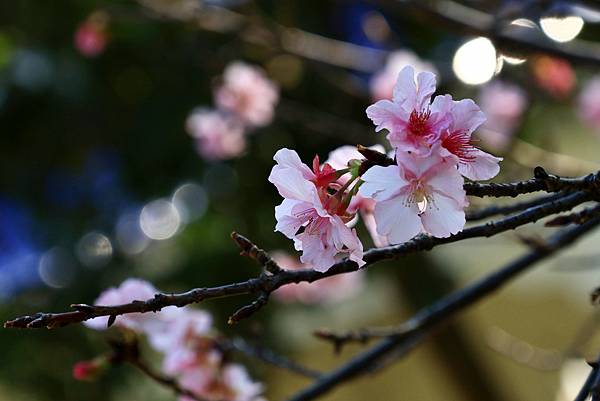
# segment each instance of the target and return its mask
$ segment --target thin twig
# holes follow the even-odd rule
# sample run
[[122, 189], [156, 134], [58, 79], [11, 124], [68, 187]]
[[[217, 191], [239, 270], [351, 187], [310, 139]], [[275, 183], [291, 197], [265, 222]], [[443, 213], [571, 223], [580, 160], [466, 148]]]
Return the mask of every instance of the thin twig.
[[384, 357], [392, 353], [397, 357], [405, 355], [423, 340], [432, 330], [462, 311], [501, 287], [509, 281], [538, 262], [549, 257], [561, 249], [571, 244], [576, 240], [600, 224], [599, 216], [582, 225], [560, 231], [547, 240], [547, 246], [533, 249], [528, 253], [475, 283], [462, 289], [419, 311], [414, 317], [402, 324], [400, 334], [387, 337], [371, 348], [358, 355], [340, 367], [324, 375], [310, 386], [291, 397], [288, 401], [305, 401], [312, 400], [368, 370], [379, 362]]
[[559, 192], [559, 193], [541, 196], [531, 200], [504, 205], [495, 205], [467, 211], [466, 216], [466, 221], [476, 221], [481, 220], [498, 215], [507, 215], [534, 207], [544, 203], [550, 202], [565, 197], [568, 193]]
[[[116, 316], [129, 313], [139, 313], [156, 312], [167, 306], [176, 306], [180, 307], [209, 299], [226, 297], [244, 294], [258, 294], [259, 298], [252, 304], [239, 310], [232, 321], [247, 317], [266, 303], [266, 296], [282, 286], [290, 283], [311, 282], [335, 275], [360, 270], [355, 262], [345, 259], [330, 267], [325, 273], [309, 269], [292, 270], [282, 270], [276, 274], [265, 274], [240, 282], [216, 287], [198, 288], [180, 294], [157, 294], [151, 299], [144, 301], [135, 301], [121, 305], [108, 306], [81, 304], [72, 305], [75, 311], [60, 313], [38, 313], [33, 315], [20, 317], [4, 323], [4, 328], [56, 328], [101, 316]], [[503, 219], [468, 228], [450, 237], [438, 238], [427, 235], [420, 235], [409, 241], [398, 245], [372, 249], [365, 252], [363, 258], [368, 266], [380, 261], [398, 259], [408, 254], [420, 251], [428, 251], [439, 245], [452, 243], [471, 238], [488, 237], [531, 223], [550, 215], [569, 210], [582, 203], [594, 199], [594, 194], [580, 190], [558, 200], [543, 204], [520, 213]]]
[[220, 344], [239, 352], [247, 356], [257, 359], [274, 366], [303, 376], [314, 379], [320, 377], [321, 372], [315, 370], [301, 365], [289, 359], [275, 353], [271, 350], [266, 348], [251, 344], [242, 338], [238, 337], [226, 342], [220, 341]]
[[581, 224], [600, 214], [600, 205], [596, 205], [596, 206], [584, 209], [584, 210], [557, 217], [545, 223], [545, 226], [549, 227], [558, 226], [562, 226], [570, 224]]

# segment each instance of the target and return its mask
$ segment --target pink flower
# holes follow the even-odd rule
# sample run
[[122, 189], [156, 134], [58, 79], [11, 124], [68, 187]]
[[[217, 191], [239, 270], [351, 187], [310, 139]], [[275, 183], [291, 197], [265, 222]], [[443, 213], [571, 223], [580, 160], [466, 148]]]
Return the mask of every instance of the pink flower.
[[79, 25], [74, 35], [74, 44], [78, 51], [83, 55], [87, 57], [95, 57], [101, 54], [105, 50], [108, 40], [108, 36], [103, 26], [101, 26], [88, 20]]
[[[354, 296], [363, 288], [364, 282], [364, 276], [362, 271], [352, 273], [336, 275], [311, 283], [304, 282], [285, 285], [274, 292], [275, 298], [282, 302], [298, 302], [308, 304], [315, 304], [325, 302], [335, 302], [350, 298]], [[298, 260], [283, 252], [276, 252], [271, 254], [274, 260], [284, 269], [295, 270], [308, 268]]]
[[579, 114], [583, 121], [587, 123], [590, 126], [596, 129], [600, 129], [600, 76], [597, 76], [586, 83], [578, 98]]
[[233, 62], [226, 67], [223, 77], [223, 84], [215, 92], [215, 101], [218, 107], [236, 114], [247, 124], [253, 126], [264, 126], [268, 124], [273, 120], [274, 110], [279, 98], [278, 89], [276, 85], [268, 79], [262, 69], [240, 62]]
[[553, 96], [560, 99], [564, 99], [570, 94], [576, 83], [576, 78], [572, 67], [566, 60], [544, 56], [540, 56], [533, 60], [532, 67], [534, 77], [538, 85]]
[[400, 50], [391, 53], [388, 57], [385, 67], [374, 75], [371, 79], [369, 85], [372, 99], [376, 101], [379, 100], [392, 98], [393, 94], [393, 90], [397, 80], [399, 72], [406, 66], [412, 66], [417, 73], [428, 71], [436, 72], [435, 68], [431, 63], [423, 61], [416, 55], [410, 51], [404, 50]]
[[[153, 285], [146, 281], [134, 278], [126, 279], [119, 287], [110, 288], [101, 293], [94, 303], [96, 305], [111, 306], [124, 304], [136, 301], [145, 301], [151, 299], [159, 292]], [[117, 316], [114, 325], [139, 332], [143, 332], [147, 324], [153, 324], [155, 320], [168, 317], [166, 316], [177, 308], [175, 307], [166, 307], [161, 312], [153, 313], [135, 313]], [[104, 316], [87, 320], [84, 324], [89, 327], [98, 330], [102, 330], [107, 328], [108, 317]]]
[[246, 147], [246, 143], [243, 126], [233, 118], [220, 112], [206, 109], [196, 109], [188, 118], [186, 122], [186, 128], [189, 134], [196, 139], [197, 151], [203, 157], [210, 160], [223, 159], [230, 159], [240, 156], [244, 151]]
[[168, 315], [168, 324], [164, 324], [160, 320], [155, 326], [146, 324], [146, 330], [151, 344], [156, 350], [168, 353], [177, 348], [186, 347], [194, 342], [198, 338], [205, 338], [212, 332], [212, 316], [206, 311], [185, 307], [175, 309]]
[[272, 169], [269, 179], [277, 188], [284, 201], [274, 209], [277, 221], [276, 230], [294, 240], [296, 250], [303, 251], [300, 261], [320, 271], [325, 271], [335, 263], [337, 255], [344, 254], [360, 265], [365, 264], [362, 259], [363, 249], [355, 231], [345, 225], [355, 216], [347, 213], [347, 194], [338, 189], [334, 196], [328, 192], [329, 185], [337, 179], [336, 171], [326, 164], [321, 168], [317, 156], [313, 162], [313, 171], [303, 163], [295, 151], [283, 148], [275, 154], [274, 159], [277, 163]]
[[450, 126], [442, 132], [441, 138], [441, 153], [443, 157], [452, 156], [458, 163], [458, 171], [464, 176], [472, 180], [487, 180], [497, 175], [500, 169], [499, 163], [502, 159], [482, 151], [473, 145], [472, 134], [486, 119], [484, 114], [472, 100], [468, 99], [464, 99], [459, 101], [453, 101], [450, 111], [451, 117], [452, 115]]
[[453, 163], [435, 151], [426, 159], [407, 152], [398, 152], [397, 157], [398, 164], [386, 167], [376, 166], [368, 170], [362, 177], [364, 181], [359, 191], [363, 196], [376, 200], [374, 215], [377, 225], [377, 232], [386, 237], [391, 244], [403, 243], [423, 231], [437, 237], [447, 237], [463, 229], [465, 222], [464, 209], [468, 204], [463, 186], [463, 179]]
[[[372, 199], [366, 198], [357, 193], [351, 200], [347, 210], [351, 213], [359, 212], [361, 219], [372, 239], [375, 246], [380, 247], [389, 245], [386, 239], [377, 233], [375, 220], [373, 214], [375, 203]], [[354, 146], [344, 145], [329, 153], [329, 157], [326, 163], [332, 166], [334, 169], [339, 170], [346, 168], [350, 160], [362, 160], [364, 158]], [[349, 178], [348, 173], [339, 177], [338, 182], [342, 185], [346, 183]], [[369, 148], [385, 154], [385, 149], [380, 145], [374, 145]]]
[[412, 151], [424, 155], [429, 153], [432, 146], [439, 138], [442, 131], [447, 128], [450, 123], [450, 116], [449, 112], [453, 99], [449, 96], [437, 96], [430, 105], [430, 100], [436, 88], [435, 75], [429, 72], [422, 72], [418, 74], [415, 81], [414, 70], [410, 65], [400, 71], [393, 95], [393, 101], [387, 100], [381, 100], [368, 107], [366, 111], [368, 116], [376, 126], [376, 132], [385, 129], [389, 131], [387, 138], [394, 148], [404, 151]]
[[479, 95], [479, 102], [483, 111], [487, 118], [480, 132], [479, 136], [487, 146], [498, 151], [503, 151], [508, 147], [515, 130], [518, 126], [523, 112], [527, 104], [527, 100], [524, 91], [517, 86], [509, 83], [505, 83], [501, 81], [495, 81], [484, 86]]
[[[229, 364], [224, 366], [222, 370], [218, 372], [213, 372], [203, 369], [190, 370], [184, 373], [180, 378], [180, 385], [196, 394], [200, 397], [209, 401], [258, 401], [263, 400], [261, 394], [264, 388], [262, 384], [252, 381], [244, 367], [237, 364]], [[179, 401], [191, 401], [191, 398], [184, 396], [180, 396]]]

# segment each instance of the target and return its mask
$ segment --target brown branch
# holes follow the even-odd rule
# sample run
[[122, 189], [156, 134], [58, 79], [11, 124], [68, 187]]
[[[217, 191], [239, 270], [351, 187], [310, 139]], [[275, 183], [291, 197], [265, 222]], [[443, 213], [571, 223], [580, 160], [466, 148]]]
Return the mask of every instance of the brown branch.
[[392, 355], [397, 359], [407, 354], [435, 329], [478, 301], [500, 288], [521, 273], [525, 271], [541, 260], [545, 259], [571, 244], [585, 234], [600, 225], [600, 217], [596, 217], [582, 225], [560, 231], [551, 237], [544, 247], [538, 247], [493, 273], [476, 282], [445, 297], [428, 307], [421, 310], [410, 319], [398, 327], [398, 333], [385, 338], [371, 348], [358, 355], [338, 368], [322, 376], [311, 385], [290, 398], [289, 401], [305, 401], [312, 400], [326, 393], [332, 389], [369, 370], [380, 363], [382, 359]]
[[600, 205], [596, 205], [596, 206], [582, 210], [582, 211], [560, 216], [546, 222], [545, 226], [549, 227], [562, 226], [572, 224], [581, 224], [600, 214]]
[[[246, 294], [258, 294], [257, 300], [237, 311], [230, 320], [234, 322], [249, 316], [265, 304], [269, 294], [287, 283], [312, 282], [331, 276], [360, 270], [355, 262], [345, 259], [334, 265], [324, 273], [309, 269], [299, 270], [282, 270], [275, 274], [264, 273], [257, 277], [240, 282], [214, 287], [193, 289], [184, 293], [174, 294], [158, 293], [151, 299], [144, 301], [134, 301], [128, 304], [109, 306], [78, 304], [71, 305], [76, 311], [60, 313], [38, 313], [33, 315], [20, 317], [3, 324], [7, 328], [54, 328], [76, 323], [101, 316], [116, 316], [129, 313], [141, 313], [156, 312], [167, 306], [176, 306], [180, 307], [210, 299]], [[457, 242], [471, 238], [488, 237], [534, 222], [548, 216], [568, 210], [595, 197], [592, 193], [580, 190], [560, 199], [545, 203], [510, 217], [467, 228], [456, 234], [446, 238], [438, 238], [422, 234], [407, 242], [397, 245], [373, 249], [365, 252], [364, 257], [366, 267], [380, 261], [398, 259], [413, 252], [430, 250], [437, 246]]]

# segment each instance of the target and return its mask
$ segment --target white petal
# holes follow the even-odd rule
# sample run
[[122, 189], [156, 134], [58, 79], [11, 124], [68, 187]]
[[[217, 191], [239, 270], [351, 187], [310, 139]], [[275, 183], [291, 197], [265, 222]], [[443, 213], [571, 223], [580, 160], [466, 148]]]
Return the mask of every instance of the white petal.
[[359, 189], [359, 194], [362, 196], [378, 200], [383, 200], [391, 198], [408, 185], [408, 182], [401, 175], [402, 172], [398, 165], [386, 166], [388, 167], [376, 166], [372, 167], [361, 177], [364, 182]]
[[307, 209], [311, 205], [309, 204], [289, 199], [284, 199], [280, 205], [275, 207], [275, 215], [277, 222], [275, 230], [280, 232], [290, 239], [294, 237], [302, 225], [303, 221], [293, 216], [292, 211], [293, 208], [299, 205], [306, 205]]
[[383, 129], [391, 131], [399, 129], [405, 125], [406, 125], [406, 117], [404, 111], [400, 109], [400, 107], [394, 103], [388, 100], [380, 100], [366, 109], [367, 117], [372, 120], [376, 127], [376, 133]]
[[470, 99], [465, 99], [454, 102], [452, 109], [453, 122], [450, 131], [455, 132], [457, 131], [471, 133], [487, 120], [486, 119], [485, 115], [474, 101]]
[[268, 180], [276, 186], [280, 195], [285, 198], [308, 202], [313, 202], [315, 198], [316, 188], [312, 182], [303, 177], [300, 171], [290, 168], [283, 168], [277, 165], [273, 167], [273, 168], [268, 178]]
[[431, 96], [432, 96], [436, 89], [436, 78], [434, 73], [428, 72], [422, 72], [417, 75], [417, 88], [415, 109], [422, 110], [429, 105]]
[[412, 205], [406, 206], [406, 196], [400, 196], [377, 203], [375, 207], [374, 214], [377, 227], [377, 232], [381, 235], [386, 236], [391, 244], [396, 244], [406, 242], [422, 231], [422, 226], [421, 221], [418, 215], [418, 209], [417, 205]]
[[314, 174], [308, 166], [302, 162], [296, 151], [285, 148], [282, 148], [276, 152], [273, 158], [281, 168], [290, 168], [299, 171], [305, 179], [310, 180], [315, 178]]
[[475, 159], [469, 162], [459, 164], [459, 172], [463, 175], [471, 180], [477, 181], [480, 180], [487, 180], [494, 177], [499, 173], [500, 169], [499, 162], [503, 160], [501, 159], [478, 149], [472, 153], [475, 157]]
[[433, 200], [429, 202], [426, 210], [421, 216], [422, 223], [426, 231], [435, 237], [445, 238], [457, 233], [463, 229], [465, 224], [465, 217], [464, 208], [457, 205], [456, 201], [438, 193], [434, 193]]
[[417, 92], [417, 87], [415, 81], [414, 70], [412, 66], [408, 65], [402, 69], [398, 75], [397, 81], [393, 91], [393, 99], [394, 103], [404, 106], [408, 109], [413, 110], [416, 108]]

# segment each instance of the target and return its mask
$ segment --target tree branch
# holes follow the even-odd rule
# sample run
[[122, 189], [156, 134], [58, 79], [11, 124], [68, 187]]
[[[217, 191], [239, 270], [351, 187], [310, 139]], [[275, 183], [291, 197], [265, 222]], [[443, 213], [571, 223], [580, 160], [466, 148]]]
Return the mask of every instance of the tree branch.
[[507, 215], [524, 210], [565, 197], [569, 193], [563, 192], [549, 195], [544, 195], [535, 199], [501, 206], [495, 205], [467, 211], [466, 216], [466, 221], [476, 221], [481, 220], [498, 215]]
[[[76, 323], [101, 316], [116, 316], [129, 313], [141, 313], [156, 312], [167, 306], [176, 306], [180, 307], [209, 299], [226, 297], [244, 294], [258, 294], [258, 299], [251, 304], [240, 309], [230, 319], [231, 323], [247, 317], [266, 304], [269, 294], [287, 283], [311, 282], [335, 275], [360, 270], [355, 262], [345, 259], [324, 272], [307, 269], [301, 270], [280, 270], [277, 274], [263, 273], [257, 277], [241, 282], [214, 287], [193, 289], [184, 293], [174, 294], [158, 293], [151, 299], [144, 301], [134, 301], [127, 304], [111, 306], [80, 304], [70, 305], [75, 311], [60, 313], [38, 313], [33, 315], [20, 317], [4, 323], [4, 328], [54, 328]], [[420, 251], [427, 251], [437, 246], [472, 238], [492, 236], [538, 220], [550, 215], [568, 210], [595, 197], [591, 192], [579, 191], [570, 194], [560, 199], [545, 203], [515, 215], [499, 220], [468, 228], [447, 238], [438, 238], [422, 234], [402, 244], [368, 250], [364, 255], [365, 267], [380, 261], [398, 259], [408, 254]]]
[[429, 307], [421, 310], [412, 318], [401, 325], [397, 334], [387, 337], [368, 350], [358, 355], [345, 364], [329, 373], [323, 375], [310, 386], [291, 397], [288, 401], [305, 401], [312, 400], [322, 395], [339, 385], [370, 369], [384, 357], [393, 352], [396, 355], [403, 356], [421, 342], [432, 330], [499, 288], [536, 263], [551, 256], [559, 250], [571, 244], [576, 240], [600, 224], [600, 217], [596, 217], [582, 225], [560, 231], [554, 235], [547, 241], [546, 246], [535, 248], [523, 256], [486, 277], [440, 300]]

